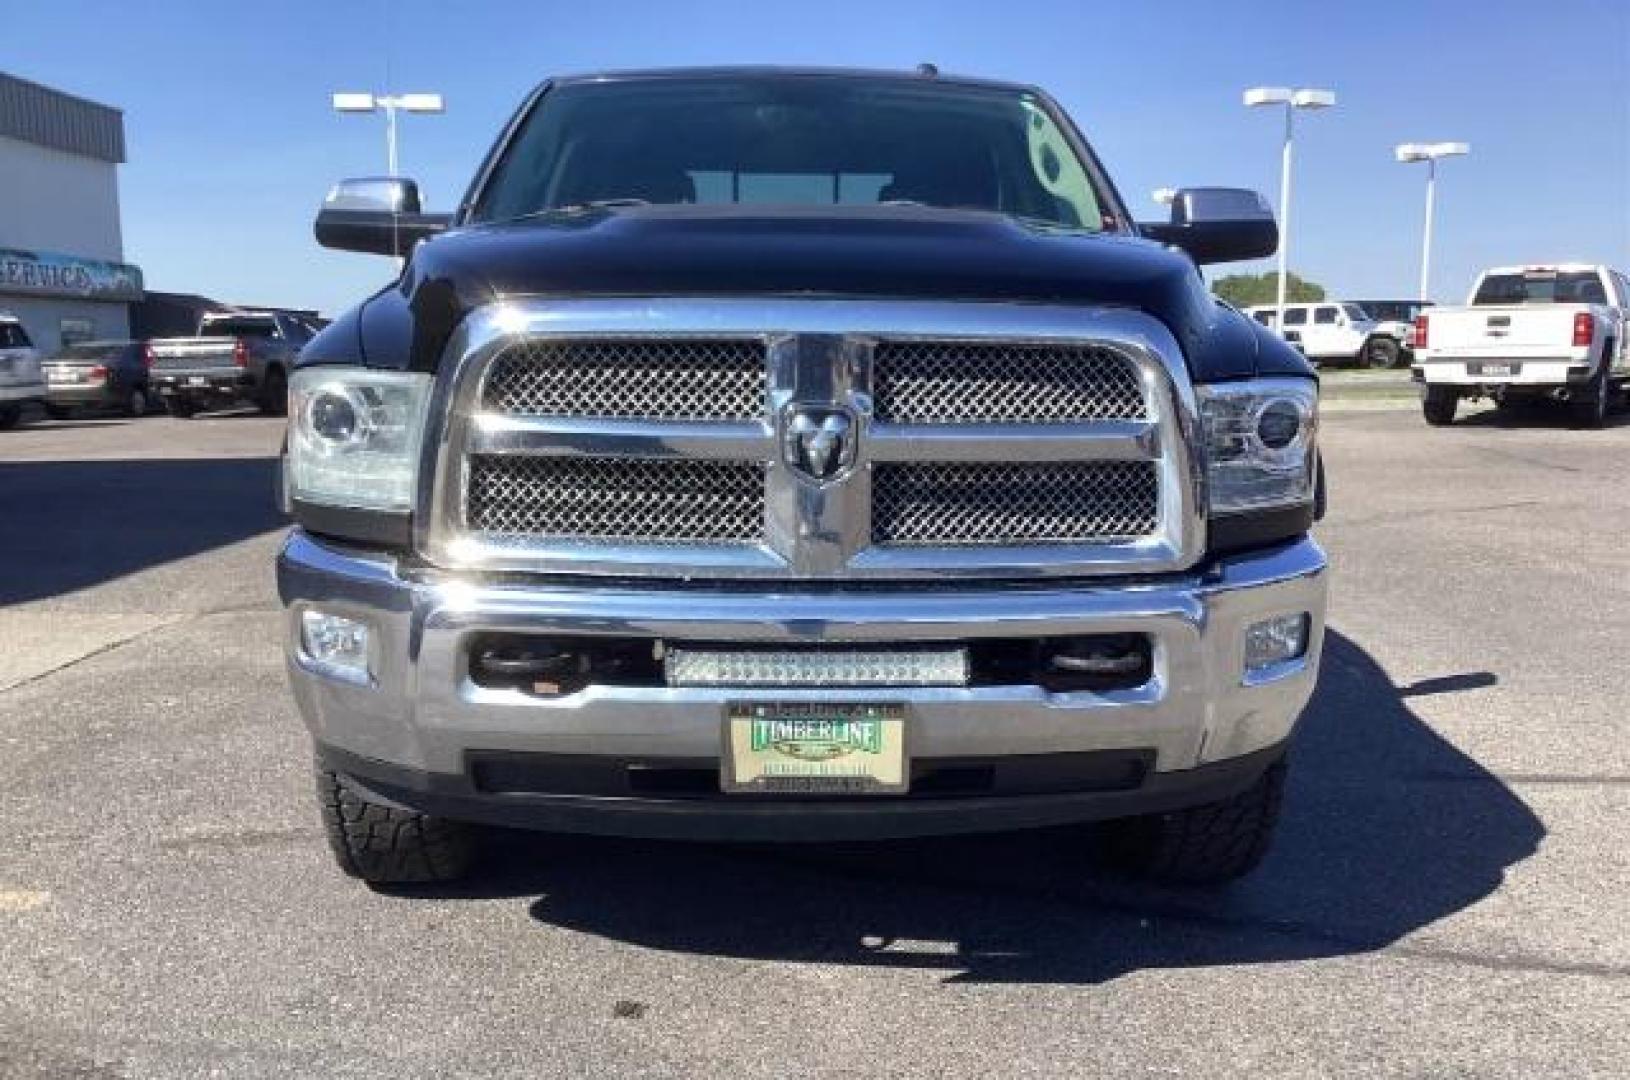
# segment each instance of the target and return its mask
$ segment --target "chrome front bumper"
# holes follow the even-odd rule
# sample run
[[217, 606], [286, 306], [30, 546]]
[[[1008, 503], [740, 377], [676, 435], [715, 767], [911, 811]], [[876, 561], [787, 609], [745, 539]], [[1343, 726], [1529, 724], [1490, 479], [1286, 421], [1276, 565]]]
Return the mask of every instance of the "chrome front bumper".
[[[719, 760], [726, 702], [819, 700], [905, 703], [914, 760], [1140, 750], [1154, 753], [1153, 780], [1276, 747], [1289, 737], [1313, 689], [1323, 634], [1326, 586], [1325, 554], [1312, 539], [1216, 562], [1209, 570], [1135, 583], [978, 588], [962, 585], [894, 591], [813, 592], [571, 584], [498, 584], [401, 569], [391, 559], [347, 553], [294, 531], [280, 554], [277, 579], [287, 611], [287, 662], [301, 714], [323, 752], [434, 786], [464, 777], [472, 753]], [[467, 650], [473, 636], [493, 631], [631, 636], [716, 642], [913, 642], [1131, 632], [1148, 634], [1153, 643], [1154, 677], [1140, 688], [1102, 693], [1049, 693], [1036, 686], [910, 689], [692, 689], [595, 686], [558, 699], [478, 686], [470, 679]], [[310, 607], [361, 620], [371, 628], [371, 679], [362, 686], [324, 675], [301, 651], [299, 614]], [[1244, 630], [1254, 620], [1298, 611], [1311, 616], [1311, 640], [1305, 657], [1253, 675], [1243, 670]], [[960, 799], [970, 814], [1008, 799]], [[608, 800], [625, 816], [637, 800]]]

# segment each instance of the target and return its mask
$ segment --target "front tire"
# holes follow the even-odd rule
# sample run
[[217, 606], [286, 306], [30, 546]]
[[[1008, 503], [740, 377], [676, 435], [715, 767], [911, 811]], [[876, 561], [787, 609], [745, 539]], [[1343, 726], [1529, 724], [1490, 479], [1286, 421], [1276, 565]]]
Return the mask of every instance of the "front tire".
[[125, 396], [120, 411], [125, 417], [134, 419], [143, 417], [150, 411], [151, 403], [147, 390], [142, 387], [133, 387]]
[[1230, 798], [1177, 811], [1107, 823], [1109, 850], [1114, 860], [1140, 876], [1165, 884], [1191, 886], [1219, 885], [1240, 878], [1255, 868], [1268, 851], [1279, 816], [1288, 766], [1283, 757], [1271, 764], [1250, 787]]
[[340, 869], [348, 875], [375, 884], [434, 883], [455, 881], [465, 876], [474, 860], [474, 833], [470, 826], [369, 799], [350, 786], [340, 775], [319, 765], [316, 770], [317, 793], [329, 846]]
[[1434, 386], [1428, 385], [1425, 389], [1422, 402], [1424, 418], [1430, 426], [1445, 426], [1452, 424], [1458, 407], [1459, 393], [1457, 389], [1451, 386]]
[[1390, 369], [1398, 366], [1401, 353], [1400, 345], [1391, 338], [1382, 336], [1373, 338], [1366, 342], [1363, 353], [1364, 363], [1371, 369]]
[[269, 416], [284, 416], [287, 410], [287, 378], [281, 368], [275, 368], [268, 371], [264, 379], [259, 407], [261, 414]]

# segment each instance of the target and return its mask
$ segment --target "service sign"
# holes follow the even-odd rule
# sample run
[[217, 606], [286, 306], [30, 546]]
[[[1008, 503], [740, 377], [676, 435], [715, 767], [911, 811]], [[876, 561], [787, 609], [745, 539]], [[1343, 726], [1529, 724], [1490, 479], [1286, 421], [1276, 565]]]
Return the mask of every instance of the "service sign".
[[130, 264], [84, 259], [57, 253], [0, 248], [0, 293], [108, 301], [139, 301], [143, 295], [143, 283], [140, 268]]

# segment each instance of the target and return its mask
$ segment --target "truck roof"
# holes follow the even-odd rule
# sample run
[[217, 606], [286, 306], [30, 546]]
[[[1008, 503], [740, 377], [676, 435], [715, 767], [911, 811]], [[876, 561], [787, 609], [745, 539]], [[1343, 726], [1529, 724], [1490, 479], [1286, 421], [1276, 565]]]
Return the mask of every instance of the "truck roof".
[[1484, 276], [1494, 274], [1512, 274], [1595, 271], [1610, 269], [1606, 264], [1572, 263], [1534, 263], [1522, 265], [1491, 267], [1481, 272]]
[[802, 77], [837, 77], [885, 80], [916, 83], [931, 82], [1024, 92], [1041, 92], [1032, 84], [979, 77], [938, 73], [929, 74], [914, 70], [765, 65], [706, 66], [615, 70], [554, 76], [546, 82], [557, 84], [685, 78], [699, 78], [751, 76]]

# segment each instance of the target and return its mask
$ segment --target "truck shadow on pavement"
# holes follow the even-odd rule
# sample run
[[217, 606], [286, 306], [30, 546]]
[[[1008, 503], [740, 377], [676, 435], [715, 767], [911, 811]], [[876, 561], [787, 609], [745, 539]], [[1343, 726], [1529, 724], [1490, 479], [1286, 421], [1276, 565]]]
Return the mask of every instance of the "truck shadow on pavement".
[[0, 567], [0, 607], [60, 595], [241, 541], [287, 524], [277, 505], [278, 463], [274, 458], [172, 459], [0, 462]]
[[[1552, 402], [1531, 402], [1503, 409], [1483, 408], [1458, 417], [1452, 426], [1479, 429], [1524, 429], [1572, 431], [1579, 435], [1590, 435], [1589, 431], [1578, 431], [1565, 407]], [[1616, 410], [1610, 411], [1602, 426], [1603, 430], [1630, 426], [1630, 403], [1621, 403]]]
[[[830, 847], [741, 847], [502, 835], [488, 876], [456, 891], [420, 892], [421, 897], [539, 895], [530, 912], [540, 922], [654, 949], [769, 961], [849, 964], [939, 970], [955, 981], [1098, 983], [1141, 969], [1288, 961], [1376, 951], [1495, 892], [1508, 869], [1534, 852], [1545, 833], [1542, 824], [1512, 790], [1417, 719], [1381, 668], [1353, 640], [1328, 633], [1321, 683], [1295, 744], [1286, 812], [1274, 851], [1252, 877], [1218, 893], [1186, 892], [1141, 885], [1095, 863], [1080, 831], [1054, 830], [996, 836]], [[1487, 672], [1416, 683], [1409, 695], [1473, 692], [1494, 682]]]

